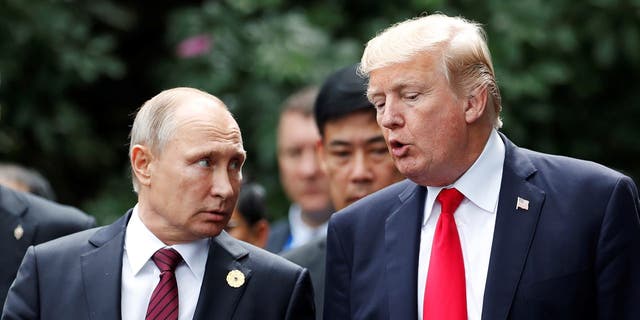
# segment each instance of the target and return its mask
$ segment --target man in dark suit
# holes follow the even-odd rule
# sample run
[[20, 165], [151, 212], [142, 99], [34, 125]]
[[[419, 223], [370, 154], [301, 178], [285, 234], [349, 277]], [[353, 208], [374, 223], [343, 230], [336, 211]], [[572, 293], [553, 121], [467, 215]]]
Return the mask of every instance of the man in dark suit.
[[56, 201], [55, 193], [52, 188], [48, 180], [36, 170], [13, 163], [0, 163], [0, 184], [18, 191], [28, 192], [52, 201]]
[[176, 88], [162, 92], [142, 105], [133, 123], [129, 153], [134, 186], [139, 198], [136, 206], [113, 224], [64, 237], [29, 249], [7, 298], [1, 319], [289, 319], [313, 319], [314, 313], [312, 286], [307, 270], [275, 255], [233, 238], [223, 231], [235, 207], [242, 178], [241, 170], [245, 155], [239, 127], [222, 101], [204, 92], [189, 88]]
[[0, 185], [0, 251], [4, 253], [0, 255], [0, 308], [4, 302], [10, 286], [16, 276], [17, 271], [28, 247], [38, 244], [72, 233], [90, 228], [95, 226], [95, 219], [75, 208], [58, 204], [30, 194], [19, 192]]
[[500, 127], [500, 96], [484, 34], [480, 26], [464, 19], [437, 14], [409, 20], [391, 27], [368, 42], [361, 61], [361, 70], [369, 76], [368, 97], [377, 110], [377, 118], [397, 167], [409, 179], [384, 189], [333, 215], [328, 228], [326, 289], [324, 319], [636, 319], [640, 316], [640, 233], [638, 189], [630, 178], [595, 163], [539, 153], [517, 147], [496, 130]]
[[[329, 190], [332, 202], [336, 210], [342, 209], [367, 195], [402, 179], [402, 177], [395, 167], [387, 149], [382, 132], [376, 122], [376, 111], [366, 97], [366, 80], [357, 74], [358, 64], [340, 69], [328, 77], [323, 84], [315, 103], [314, 112], [315, 120], [321, 136], [321, 140], [316, 149], [321, 168], [329, 180]], [[324, 291], [326, 252], [326, 238], [324, 236], [302, 246], [283, 253], [282, 256], [300, 265], [309, 269], [314, 287], [317, 316], [321, 320]]]

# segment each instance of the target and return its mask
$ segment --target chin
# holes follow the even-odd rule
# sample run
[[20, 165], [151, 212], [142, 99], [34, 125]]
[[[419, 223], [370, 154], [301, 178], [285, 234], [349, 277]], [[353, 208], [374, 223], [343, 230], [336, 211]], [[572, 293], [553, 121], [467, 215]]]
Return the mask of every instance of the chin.
[[327, 208], [327, 201], [318, 201], [311, 204], [309, 204], [305, 206], [301, 206], [301, 209], [306, 212], [321, 212], [326, 210]]
[[224, 229], [224, 225], [215, 224], [214, 226], [207, 225], [202, 228], [200, 228], [193, 233], [197, 235], [198, 235], [200, 239], [201, 239], [218, 236]]

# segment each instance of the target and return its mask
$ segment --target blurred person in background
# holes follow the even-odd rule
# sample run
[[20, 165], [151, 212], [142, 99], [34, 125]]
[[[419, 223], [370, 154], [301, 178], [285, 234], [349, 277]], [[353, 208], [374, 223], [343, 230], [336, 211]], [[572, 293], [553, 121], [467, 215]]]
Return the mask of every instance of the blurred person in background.
[[333, 210], [330, 203], [327, 179], [320, 167], [315, 152], [315, 147], [320, 138], [313, 116], [313, 106], [319, 90], [315, 87], [307, 87], [290, 96], [284, 103], [281, 110], [277, 131], [277, 154], [281, 184], [291, 203], [287, 217], [273, 223], [266, 249], [278, 253], [300, 246], [314, 238], [326, 235], [327, 222]]
[[52, 201], [55, 201], [55, 194], [48, 180], [37, 171], [17, 164], [9, 163], [0, 163], [0, 184], [19, 191], [28, 192]]
[[[339, 69], [328, 77], [322, 86], [314, 107], [315, 120], [322, 139], [316, 146], [321, 168], [328, 178], [331, 198], [335, 210], [339, 210], [364, 197], [393, 183], [400, 181], [403, 177], [394, 166], [393, 160], [389, 153], [381, 130], [376, 121], [376, 111], [366, 97], [366, 80], [357, 73], [358, 64]], [[284, 253], [284, 257], [310, 270], [314, 288], [317, 314], [317, 319], [322, 319], [322, 310], [324, 293], [326, 246], [326, 237], [322, 237]]]
[[7, 297], [2, 316], [2, 320], [25, 319], [105, 319], [139, 320], [144, 319], [248, 319], [255, 318], [276, 320], [313, 319], [315, 315], [312, 288], [308, 271], [276, 255], [231, 237], [224, 230], [235, 208], [242, 179], [242, 168], [246, 155], [239, 126], [223, 102], [210, 94], [193, 88], [175, 88], [163, 91], [143, 104], [137, 113], [131, 129], [129, 151], [133, 185], [138, 200], [134, 207], [111, 225], [82, 232], [29, 248]]
[[[29, 247], [66, 235], [94, 227], [96, 223], [96, 219], [73, 207], [59, 204], [29, 193], [12, 189], [4, 186], [0, 186], [0, 253], [0, 304], [1, 309], [24, 255]], [[20, 167], [12, 165], [3, 165], [4, 178], [15, 179], [11, 181], [26, 181], [23, 185], [27, 187], [35, 181], [41, 182], [46, 180], [39, 180], [40, 176], [33, 176], [31, 171], [25, 171]], [[34, 184], [39, 187], [43, 184]]]
[[237, 205], [225, 230], [232, 236], [238, 239], [252, 244], [261, 248], [265, 248], [269, 232], [269, 224], [267, 220], [266, 200], [266, 192], [263, 186], [255, 182], [253, 183], [244, 183], [241, 187]]

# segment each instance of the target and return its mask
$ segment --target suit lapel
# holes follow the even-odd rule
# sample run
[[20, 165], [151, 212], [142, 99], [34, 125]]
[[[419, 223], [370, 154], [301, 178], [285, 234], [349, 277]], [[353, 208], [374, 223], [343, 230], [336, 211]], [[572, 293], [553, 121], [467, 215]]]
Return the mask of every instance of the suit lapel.
[[399, 195], [401, 204], [386, 220], [385, 231], [385, 251], [386, 271], [385, 275], [387, 295], [389, 299], [388, 304], [390, 319], [417, 319], [417, 284], [418, 254], [420, 239], [420, 227], [423, 214], [424, 198], [427, 190], [412, 183]]
[[88, 252], [81, 256], [82, 272], [82, 277], [90, 316], [92, 320], [99, 319], [121, 319], [121, 282], [122, 260], [125, 229], [131, 213], [131, 210], [128, 213], [112, 224], [100, 230], [88, 241], [98, 248]]
[[[239, 245], [236, 240], [232, 239], [226, 232], [223, 232], [211, 241], [204, 277], [197, 305], [193, 319], [213, 319], [228, 320], [233, 318], [239, 300], [248, 284], [251, 280], [251, 270], [247, 264], [242, 258], [248, 255], [248, 251]], [[227, 280], [227, 276], [231, 270], [236, 270], [240, 272], [244, 275], [244, 282], [240, 287], [236, 288], [232, 287]]]
[[[507, 319], [512, 302], [526, 261], [545, 197], [544, 192], [526, 180], [535, 173], [536, 169], [526, 156], [519, 151], [517, 147], [502, 135], [501, 136], [505, 143], [506, 151], [499, 201], [490, 260], [484, 296], [482, 319]], [[527, 210], [517, 205], [518, 197], [529, 202]]]
[[18, 192], [1, 187], [0, 192], [0, 210], [5, 211], [0, 214], [0, 246], [6, 254], [3, 258], [3, 265], [5, 257], [9, 266], [19, 266], [27, 249], [34, 241], [37, 224], [37, 220], [29, 219], [25, 216], [27, 213], [28, 207], [25, 199], [19, 196]]

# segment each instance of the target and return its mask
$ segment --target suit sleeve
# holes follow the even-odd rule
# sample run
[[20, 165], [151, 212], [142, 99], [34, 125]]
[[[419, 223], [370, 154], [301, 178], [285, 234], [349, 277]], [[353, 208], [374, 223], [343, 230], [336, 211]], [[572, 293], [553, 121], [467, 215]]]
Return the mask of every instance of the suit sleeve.
[[350, 271], [349, 262], [346, 256], [338, 234], [332, 220], [329, 225], [327, 236], [327, 249], [326, 268], [324, 309], [323, 316], [325, 320], [344, 319], [350, 319]]
[[640, 227], [638, 191], [634, 183], [628, 177], [624, 177], [619, 180], [612, 193], [602, 222], [597, 248], [596, 265], [597, 279], [598, 319], [638, 319], [640, 312]]
[[292, 320], [296, 320], [300, 319], [305, 320], [315, 320], [315, 313], [313, 289], [309, 273], [307, 269], [302, 269], [298, 276], [298, 278], [294, 287], [288, 307], [285, 319]]
[[35, 251], [34, 246], [30, 246], [26, 254], [18, 271], [17, 276], [9, 290], [4, 306], [1, 319], [6, 320], [31, 319], [39, 319], [39, 307], [38, 276]]

